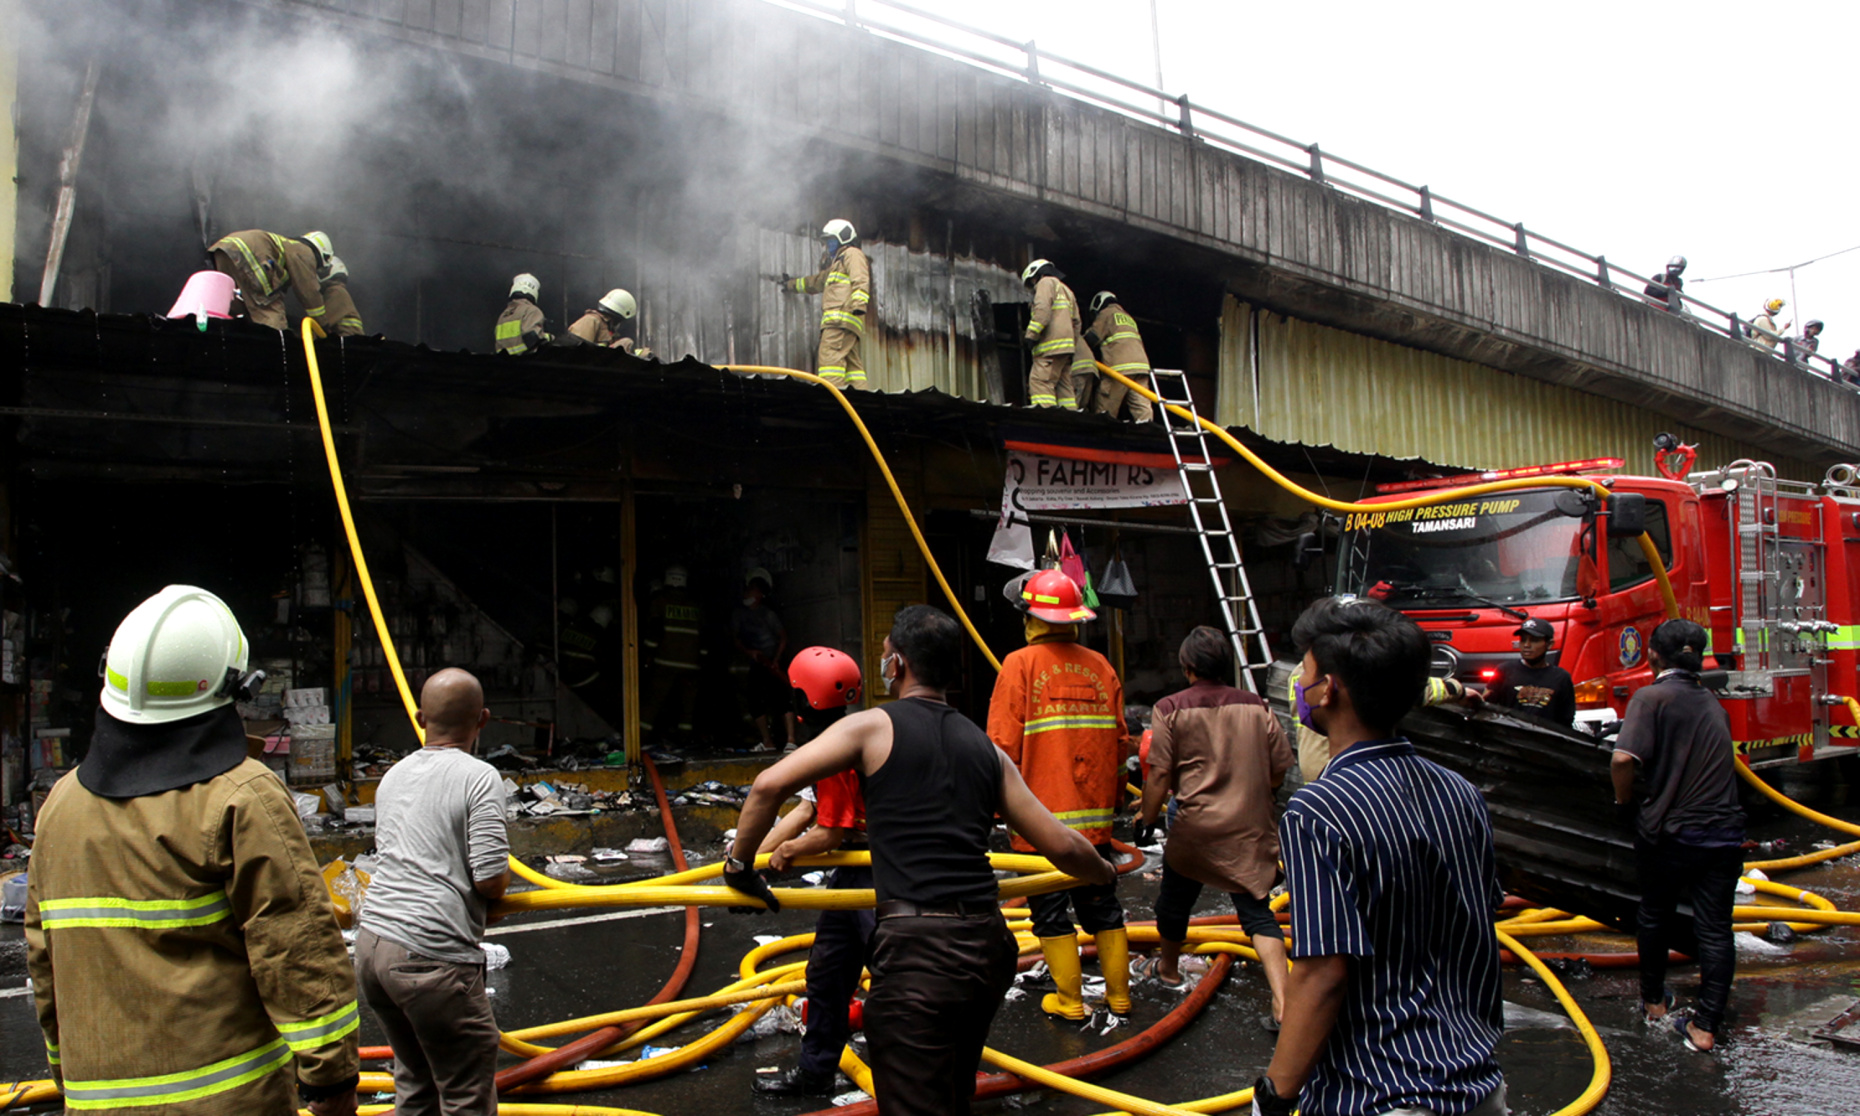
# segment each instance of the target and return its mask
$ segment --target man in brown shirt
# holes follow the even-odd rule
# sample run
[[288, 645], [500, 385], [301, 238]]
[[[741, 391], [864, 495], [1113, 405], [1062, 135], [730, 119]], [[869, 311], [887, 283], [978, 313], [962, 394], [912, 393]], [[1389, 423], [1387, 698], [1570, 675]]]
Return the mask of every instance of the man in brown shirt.
[[1170, 831], [1155, 911], [1161, 957], [1140, 964], [1135, 970], [1172, 986], [1182, 982], [1177, 962], [1187, 935], [1188, 918], [1205, 884], [1229, 892], [1242, 928], [1250, 935], [1272, 991], [1272, 1014], [1262, 1021], [1270, 1031], [1278, 1030], [1288, 969], [1284, 936], [1266, 900], [1278, 873], [1279, 846], [1272, 798], [1293, 762], [1293, 754], [1276, 717], [1259, 697], [1217, 681], [1229, 674], [1232, 658], [1228, 639], [1214, 627], [1195, 628], [1181, 644], [1178, 660], [1191, 686], [1158, 702], [1153, 712], [1150, 765], [1139, 812], [1139, 844], [1156, 821], [1172, 788], [1179, 811]]

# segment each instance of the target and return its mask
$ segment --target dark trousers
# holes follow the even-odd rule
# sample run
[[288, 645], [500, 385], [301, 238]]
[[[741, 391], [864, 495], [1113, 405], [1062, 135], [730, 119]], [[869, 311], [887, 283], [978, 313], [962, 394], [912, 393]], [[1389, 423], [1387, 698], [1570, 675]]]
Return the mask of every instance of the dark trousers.
[[[1028, 903], [1032, 918], [1032, 929], [1036, 937], [1047, 938], [1073, 935], [1074, 928], [1068, 907], [1077, 914], [1079, 925], [1090, 934], [1125, 926], [1122, 908], [1116, 896], [1116, 880], [1111, 884], [1082, 886], [1067, 890], [1029, 896]], [[1109, 843], [1095, 846], [1102, 857], [1115, 864], [1118, 854]]]
[[[1164, 941], [1180, 943], [1186, 940], [1190, 917], [1203, 889], [1202, 883], [1171, 869], [1165, 861], [1160, 888], [1154, 907], [1158, 935]], [[1252, 937], [1269, 937], [1283, 940], [1284, 934], [1266, 899], [1257, 899], [1244, 892], [1229, 893], [1241, 928]]]
[[[813, 1073], [834, 1073], [850, 1033], [848, 1010], [863, 971], [876, 924], [875, 912], [871, 909], [823, 912], [819, 915], [806, 970], [806, 1026], [799, 1063], [802, 1070]], [[860, 866], [846, 866], [835, 869], [828, 886], [840, 889], [865, 889], [873, 887], [872, 869]]]
[[961, 917], [896, 917], [879, 919], [873, 938], [871, 991], [865, 1001], [865, 1029], [880, 1116], [966, 1116], [975, 1090], [975, 1075], [989, 1029], [1016, 971], [1017, 945], [999, 912]]
[[399, 944], [362, 929], [356, 944], [356, 970], [359, 989], [383, 1027], [394, 1050], [395, 1110], [398, 1116], [492, 1116], [497, 1110], [496, 1074], [499, 1034], [485, 988], [485, 966], [432, 959], [411, 952]]
[[1736, 963], [1732, 926], [1736, 884], [1743, 868], [1741, 847], [1704, 847], [1682, 844], [1669, 838], [1656, 845], [1637, 840], [1641, 901], [1638, 912], [1638, 945], [1643, 1003], [1660, 1003], [1664, 1000], [1666, 968], [1678, 903], [1685, 900], [1692, 906], [1697, 942], [1696, 958], [1701, 972], [1695, 1022], [1702, 1029], [1716, 1033], [1721, 1025]]

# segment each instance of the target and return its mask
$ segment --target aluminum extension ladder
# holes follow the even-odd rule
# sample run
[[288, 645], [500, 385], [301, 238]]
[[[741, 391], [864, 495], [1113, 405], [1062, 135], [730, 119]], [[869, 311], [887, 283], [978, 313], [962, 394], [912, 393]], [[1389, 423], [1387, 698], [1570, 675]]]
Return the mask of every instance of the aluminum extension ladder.
[[[1209, 442], [1184, 375], [1178, 371], [1152, 369], [1148, 374], [1150, 387], [1161, 400], [1157, 408], [1166, 431], [1193, 526], [1202, 546], [1223, 623], [1233, 646], [1237, 682], [1252, 692], [1263, 695], [1273, 657], [1243, 562], [1240, 547], [1213, 466]], [[1191, 416], [1185, 419], [1161, 405], [1173, 403]]]

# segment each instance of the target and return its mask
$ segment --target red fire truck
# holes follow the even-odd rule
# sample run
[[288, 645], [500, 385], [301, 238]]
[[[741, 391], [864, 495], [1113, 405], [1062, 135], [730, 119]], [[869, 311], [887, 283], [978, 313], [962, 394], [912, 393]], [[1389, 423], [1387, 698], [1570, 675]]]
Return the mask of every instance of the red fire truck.
[[1632, 692], [1652, 681], [1645, 645], [1665, 613], [1660, 585], [1639, 541], [1641, 530], [1650, 536], [1668, 573], [1679, 612], [1710, 630], [1716, 667], [1728, 673], [1722, 693], [1739, 751], [1754, 768], [1860, 753], [1860, 734], [1846, 698], [1860, 696], [1860, 466], [1835, 466], [1820, 483], [1779, 479], [1769, 464], [1741, 459], [1714, 471], [1687, 473], [1690, 450], [1667, 438], [1659, 444], [1666, 478], [1616, 475], [1620, 459], [1603, 459], [1384, 486], [1373, 502], [1397, 502], [1429, 487], [1455, 487], [1514, 476], [1575, 475], [1595, 478], [1609, 489], [1607, 500], [1574, 488], [1524, 489], [1420, 508], [1350, 514], [1342, 524], [1336, 591], [1378, 597], [1415, 619], [1434, 641], [1435, 672], [1473, 683], [1495, 679], [1498, 665], [1513, 657], [1513, 632], [1526, 616], [1547, 620], [1556, 632], [1552, 655], [1576, 682], [1579, 727], [1598, 728], [1620, 717]]

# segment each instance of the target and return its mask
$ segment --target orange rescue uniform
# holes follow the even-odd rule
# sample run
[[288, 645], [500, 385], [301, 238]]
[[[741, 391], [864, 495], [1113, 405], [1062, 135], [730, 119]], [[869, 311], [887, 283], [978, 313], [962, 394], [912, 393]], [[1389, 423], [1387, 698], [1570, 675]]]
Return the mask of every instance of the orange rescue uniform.
[[[987, 728], [989, 737], [1016, 765], [1032, 792], [1061, 822], [1099, 846], [1109, 841], [1114, 814], [1122, 790], [1126, 735], [1121, 682], [1107, 658], [1063, 636], [1043, 636], [1011, 654], [1004, 661], [992, 695]], [[1011, 835], [1015, 850], [1035, 851], [1019, 834]]]

